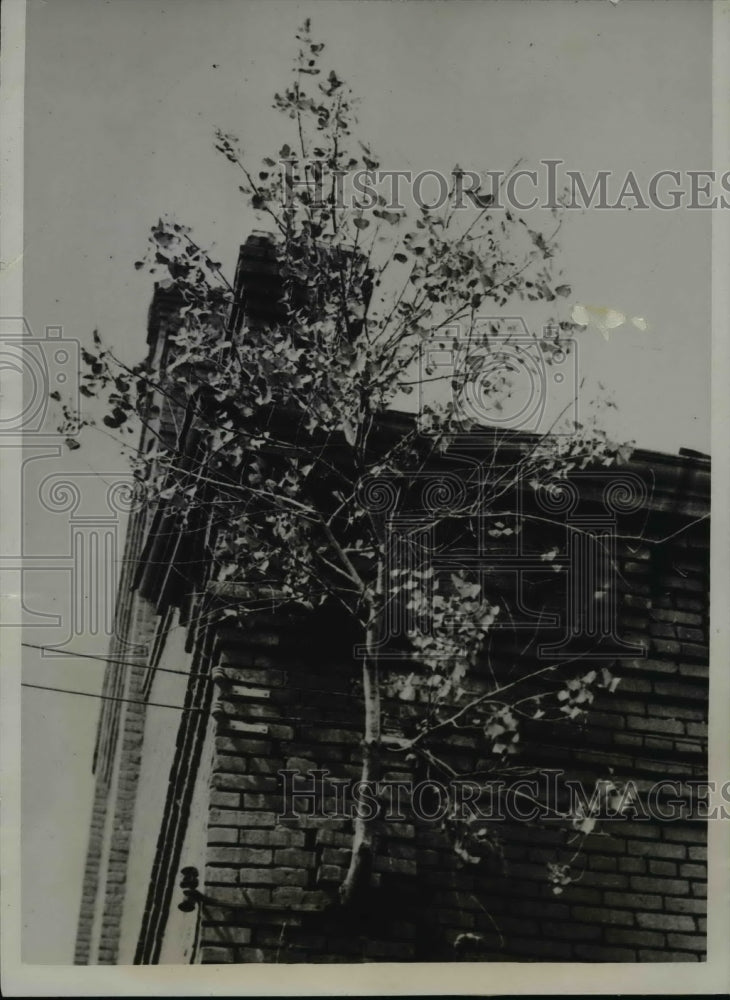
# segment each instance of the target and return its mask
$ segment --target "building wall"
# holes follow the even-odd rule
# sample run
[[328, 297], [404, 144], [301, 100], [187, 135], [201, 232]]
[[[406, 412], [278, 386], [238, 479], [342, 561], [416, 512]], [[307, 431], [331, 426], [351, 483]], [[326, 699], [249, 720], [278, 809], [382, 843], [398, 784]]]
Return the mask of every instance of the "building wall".
[[[326, 768], [339, 778], [359, 777], [361, 709], [353, 665], [323, 657], [324, 644], [291, 621], [269, 621], [252, 630], [226, 633], [222, 645], [205, 882], [201, 960], [207, 962], [418, 960], [692, 961], [705, 957], [706, 823], [616, 820], [587, 837], [581, 878], [556, 897], [545, 878], [545, 863], [566, 858], [565, 835], [548, 826], [504, 825], [504, 867], [496, 861], [475, 868], [460, 861], [441, 830], [422, 822], [395, 822], [379, 831], [376, 888], [354, 916], [327, 910], [347, 869], [351, 839], [348, 821], [316, 818], [276, 820], [283, 804], [279, 769]], [[609, 773], [634, 780], [641, 794], [661, 779], [702, 779], [706, 765], [708, 532], [705, 523], [660, 547], [624, 543], [621, 553], [623, 633], [647, 648], [648, 657], [624, 659], [614, 668], [623, 676], [617, 691], [595, 706], [586, 726], [548, 734], [525, 755], [584, 778]], [[475, 748], [467, 736], [450, 738], [441, 750], [446, 758], [473, 767]], [[385, 776], [410, 776], [411, 770], [396, 754], [385, 760]], [[411, 706], [386, 705], [386, 712], [403, 711]]]
[[[362, 717], [358, 664], [331, 633], [333, 626], [278, 614], [253, 618], [241, 629], [217, 629], [208, 611], [205, 578], [185, 544], [177, 545], [175, 520], [162, 508], [134, 516], [124, 556], [112, 657], [136, 658], [127, 643], [147, 642], [171, 607], [178, 607], [175, 638], [169, 638], [159, 664], [188, 671], [189, 680], [159, 674], [148, 687], [151, 642], [137, 669], [109, 664], [95, 762], [97, 778], [75, 961], [82, 963], [126, 961], [280, 962], [502, 960], [618, 961], [692, 961], [704, 957], [705, 825], [699, 822], [615, 822], [608, 837], [597, 831], [586, 840], [583, 875], [556, 897], [545, 878], [545, 864], [566, 858], [565, 836], [554, 828], [501, 824], [503, 850], [477, 867], [463, 863], [438, 825], [404, 820], [379, 827], [373, 890], [347, 913], [331, 906], [350, 860], [351, 832], [349, 821], [308, 817], [278, 820], [283, 803], [280, 769], [325, 768], [339, 778], [359, 778]], [[701, 462], [644, 456], [652, 490], [635, 535], [621, 544], [618, 560], [622, 636], [643, 648], [647, 655], [623, 658], [615, 669], [623, 678], [616, 693], [595, 706], [586, 726], [525, 730], [525, 758], [588, 780], [607, 773], [634, 780], [643, 794], [659, 779], [700, 780], [706, 773], [709, 553], [708, 514], [708, 470]], [[173, 298], [158, 292], [150, 314], [150, 356], [159, 356], [175, 323]], [[463, 733], [445, 740], [439, 754], [459, 772], [479, 765], [478, 749]], [[180, 910], [179, 870], [186, 865], [198, 868], [202, 897], [196, 910]], [[268, 264], [252, 243], [242, 279], [249, 302]], [[495, 653], [495, 670], [530, 664], [522, 646], [507, 643]], [[420, 778], [416, 765], [393, 753], [384, 759], [385, 777]], [[182, 416], [162, 399], [159, 432], [176, 442]], [[385, 699], [386, 715], [404, 718], [415, 706]], [[186, 713], [145, 706], [146, 700], [185, 705]], [[266, 322], [270, 291], [263, 290], [259, 307]]]
[[125, 875], [125, 894], [118, 955], [118, 963], [132, 964], [148, 894], [158, 835], [161, 827], [169, 776], [175, 754], [180, 712], [176, 709], [161, 706], [183, 706], [188, 679], [184, 675], [164, 673], [165, 669], [188, 671], [190, 658], [185, 649], [185, 633], [174, 616], [161, 658], [150, 689], [142, 734], [142, 751], [137, 783], [127, 869]]
[[[118, 938], [124, 897], [138, 773], [141, 759], [145, 712], [145, 705], [138, 696], [147, 674], [144, 653], [137, 652], [152, 636], [156, 619], [154, 608], [128, 587], [128, 570], [122, 574], [118, 603], [118, 632], [110, 646], [110, 658], [120, 661], [110, 663], [106, 670], [94, 766], [95, 788], [74, 960], [76, 964], [114, 964], [117, 959]], [[125, 638], [134, 636], [135, 644], [130, 647]], [[130, 539], [127, 552], [134, 551], [134, 540]]]

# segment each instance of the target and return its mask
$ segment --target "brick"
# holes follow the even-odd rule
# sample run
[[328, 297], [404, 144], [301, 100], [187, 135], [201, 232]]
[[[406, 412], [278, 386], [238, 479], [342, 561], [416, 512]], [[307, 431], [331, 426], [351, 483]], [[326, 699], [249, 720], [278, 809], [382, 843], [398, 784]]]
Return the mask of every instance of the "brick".
[[417, 866], [415, 860], [400, 859], [381, 855], [375, 858], [374, 870], [382, 873], [406, 875], [411, 876], [417, 874]]
[[219, 964], [230, 963], [234, 960], [234, 948], [203, 946], [201, 950], [200, 960], [202, 964]]
[[215, 809], [210, 809], [209, 819], [211, 826], [260, 827], [274, 827], [276, 823], [276, 814], [272, 812], [238, 811]]
[[627, 858], [618, 858], [618, 867], [620, 871], [636, 874], [643, 874], [646, 870], [646, 862], [641, 858]]
[[678, 898], [668, 897], [665, 902], [665, 908], [669, 911], [692, 914], [700, 914], [704, 915], [707, 911], [707, 903], [705, 899], [687, 898]]
[[629, 877], [623, 874], [619, 874], [589, 871], [585, 871], [581, 878], [581, 884], [588, 886], [596, 886], [611, 889], [619, 889], [627, 887], [629, 883]]
[[279, 887], [272, 890], [272, 900], [274, 905], [295, 906], [299, 909], [315, 911], [323, 909], [328, 904], [328, 896], [321, 891], [306, 891], [300, 888], [288, 887]]
[[222, 864], [245, 865], [252, 864], [259, 865], [268, 865], [272, 863], [273, 853], [271, 849], [265, 848], [255, 848], [247, 846], [237, 847], [212, 847], [208, 849], [208, 862], [212, 864]]
[[240, 804], [240, 797], [236, 792], [213, 791], [210, 795], [210, 803], [212, 806], [236, 809]]
[[638, 925], [642, 928], [669, 931], [694, 931], [694, 922], [692, 917], [678, 914], [648, 913], [636, 913]]
[[605, 895], [605, 901], [608, 906], [612, 906], [628, 908], [639, 910], [654, 910], [661, 909], [662, 905], [662, 897], [657, 895], [634, 893], [626, 892], [628, 893], [607, 892]]
[[270, 724], [267, 728], [269, 733], [274, 739], [282, 741], [291, 741], [294, 737], [294, 730], [291, 726], [277, 725]]
[[698, 580], [677, 576], [668, 576], [663, 581], [664, 585], [669, 588], [680, 591], [700, 593], [705, 589], [705, 584]]
[[627, 845], [627, 854], [634, 856], [645, 856], [657, 858], [666, 858], [683, 859], [686, 855], [686, 848], [681, 844], [648, 841], [630, 840]]
[[705, 952], [707, 948], [707, 941], [705, 935], [696, 936], [696, 937], [683, 934], [668, 934], [668, 942], [670, 947], [685, 950], [685, 949], [700, 952]]
[[[280, 779], [272, 775], [250, 774], [240, 776], [238, 787], [245, 791], [270, 792], [276, 790], [280, 783]], [[246, 801], [246, 797], [244, 795], [244, 805]]]
[[682, 656], [692, 660], [698, 660], [706, 663], [709, 659], [709, 646], [705, 644], [694, 642], [682, 642], [680, 648]]
[[674, 697], [680, 700], [692, 699], [693, 700], [706, 701], [708, 696], [707, 688], [685, 683], [665, 681], [655, 681], [655, 690], [658, 695], [670, 697]]
[[640, 892], [655, 893], [659, 893], [667, 895], [689, 895], [689, 883], [685, 881], [676, 879], [666, 879], [654, 877], [632, 876], [631, 881], [632, 888], [634, 888]]
[[703, 644], [707, 641], [704, 631], [700, 629], [677, 625], [676, 632], [679, 639], [687, 642], [700, 644], [701, 648], [705, 650], [709, 647]]
[[[567, 887], [565, 892], [571, 903], [584, 903], [590, 905], [600, 905], [601, 901], [601, 892], [597, 889], [593, 889], [582, 886], [582, 879], [579, 885], [574, 884]], [[534, 885], [530, 885], [530, 889], [534, 892]]]
[[[213, 773], [220, 773], [241, 774], [246, 772], [247, 768], [247, 762], [244, 756], [238, 757], [227, 754], [218, 754], [214, 760], [213, 765]], [[224, 739], [219, 736], [216, 740], [216, 749], [220, 749], [218, 745]]]
[[250, 667], [239, 667], [235, 668], [226, 668], [224, 672], [226, 679], [234, 683], [258, 685], [266, 687], [284, 687], [287, 683], [287, 673], [281, 670], [273, 669], [254, 669]]
[[679, 656], [681, 647], [678, 641], [672, 640], [653, 638], [651, 641], [651, 646], [657, 653], [668, 656]]
[[649, 860], [649, 873], [653, 875], [659, 875], [672, 877], [676, 877], [678, 873], [676, 862]]
[[635, 734], [619, 733], [614, 734], [614, 742], [619, 745], [626, 746], [631, 746], [641, 748], [644, 746], [644, 741], [643, 737]]
[[575, 919], [589, 923], [603, 923], [615, 925], [632, 926], [634, 922], [634, 917], [633, 913], [623, 910], [616, 910], [578, 906], [573, 906], [572, 914]]
[[640, 961], [672, 962], [693, 961], [697, 959], [696, 955], [685, 952], [679, 952], [651, 950], [640, 950], [639, 955]]
[[700, 708], [676, 705], [650, 704], [646, 707], [649, 715], [670, 718], [685, 719], [697, 722], [703, 720], [705, 716], [705, 712]]
[[[220, 754], [229, 753], [233, 755], [246, 756], [252, 755], [267, 756], [273, 752], [273, 745], [271, 741], [246, 738], [242, 736], [230, 737], [232, 736], [218, 736], [216, 739], [216, 746]], [[214, 760], [214, 770], [217, 768]]]
[[643, 701], [625, 699], [613, 695], [605, 707], [612, 712], [627, 714], [641, 715], [648, 711], [651, 715], [650, 707]]
[[683, 864], [679, 866], [679, 873], [681, 877], [700, 879], [707, 879], [707, 871], [705, 866], [700, 864], [691, 864]]
[[[540, 900], [539, 903], [533, 900], [518, 900], [510, 902], [509, 909], [511, 913], [531, 917], [535, 916], [539, 906], [539, 913], [542, 918], [559, 919], [567, 919], [569, 916], [569, 909], [568, 905], [561, 903], [553, 903]], [[490, 901], [490, 911], [494, 909], [494, 902]]]
[[679, 608], [700, 613], [705, 610], [706, 604], [704, 601], [694, 598], [683, 596], [677, 596], [676, 603]]
[[[663, 825], [662, 831], [664, 839], [668, 840], [684, 842], [688, 844], [705, 844], [707, 837], [707, 827], [706, 822], [692, 822], [691, 824], [678, 826], [672, 823], [667, 823]], [[694, 859], [693, 848], [689, 847], [690, 858]]]
[[239, 870], [239, 884], [248, 885], [298, 886], [303, 887], [308, 883], [308, 872], [300, 869], [278, 867], [276, 868], [243, 868]]
[[348, 730], [333, 728], [332, 729], [326, 728], [312, 727], [308, 734], [313, 741], [324, 743], [337, 743], [356, 744], [361, 741], [361, 737], [359, 733]]
[[270, 758], [253, 756], [248, 758], [248, 770], [250, 774], [265, 774], [276, 775], [279, 769], [283, 769], [283, 763]]
[[319, 829], [316, 834], [316, 845], [330, 845], [346, 847], [352, 843], [352, 835], [341, 830], [331, 829]]
[[650, 947], [657, 947], [661, 948], [664, 944], [664, 935], [660, 932], [631, 929], [609, 928], [606, 932], [606, 940], [608, 944], [621, 944]]
[[652, 684], [647, 680], [630, 677], [622, 677], [620, 687], [622, 692], [649, 693], [652, 689]]
[[331, 865], [323, 865], [325, 864], [319, 866], [317, 873], [317, 882], [340, 882], [344, 876], [345, 872], [344, 867]]
[[312, 851], [306, 851], [293, 847], [287, 847], [275, 851], [274, 856], [274, 862], [276, 865], [301, 867], [308, 868], [312, 866], [315, 860], [315, 853]]
[[674, 623], [682, 625], [699, 626], [702, 624], [702, 616], [696, 613], [671, 609], [664, 610], [660, 609], [651, 609], [649, 613], [651, 618], [657, 621], [661, 621]]
[[601, 871], [616, 871], [618, 866], [617, 859], [614, 857], [608, 857], [601, 855], [589, 856], [589, 865], [591, 869]]
[[651, 598], [636, 595], [628, 593], [623, 595], [623, 603], [629, 607], [643, 609], [650, 609], [652, 605]]
[[[226, 887], [216, 888], [213, 894], [217, 902], [230, 905], [220, 907], [213, 905], [206, 906], [206, 919], [210, 924], [221, 923], [230, 925], [232, 919], [230, 906], [238, 907], [245, 904], [248, 908], [269, 907], [271, 903], [271, 889], [245, 887], [237, 886], [236, 888]], [[260, 912], [256, 914], [257, 923], [263, 918]]]
[[677, 633], [674, 625], [666, 622], [654, 622], [649, 627], [649, 631], [652, 636], [664, 637], [672, 639], [676, 637]]
[[271, 848], [280, 847], [303, 847], [305, 843], [305, 835], [303, 831], [283, 829], [265, 830], [255, 830], [247, 829], [240, 831], [240, 843], [252, 846], [263, 846]]
[[679, 671], [680, 675], [693, 678], [697, 678], [705, 680], [709, 679], [709, 664], [704, 664], [695, 663], [693, 664], [679, 664]]
[[243, 805], [245, 810], [275, 810], [278, 812], [284, 812], [285, 806], [281, 792], [270, 793], [247, 792], [243, 794]]
[[682, 722], [676, 720], [655, 718], [646, 718], [634, 716], [629, 716], [626, 721], [628, 728], [648, 732], [664, 733], [678, 735], [683, 735], [685, 730]]
[[[252, 933], [250, 928], [231, 926], [226, 926], [225, 931], [225, 939], [226, 943], [247, 944], [251, 943]], [[207, 935], [221, 932], [214, 928], [207, 928], [203, 934], [203, 946], [214, 946], [220, 943], [219, 939], [210, 940]]]
[[206, 866], [204, 876], [205, 885], [215, 885], [220, 884], [235, 885], [237, 882], [238, 870], [232, 868], [216, 867]]
[[[254, 775], [248, 774], [250, 760], [246, 760], [246, 769], [239, 773], [234, 774], [222, 772], [212, 774], [211, 782], [212, 786], [216, 789], [232, 792], [241, 792], [246, 790], [250, 791], [254, 782], [261, 779]], [[270, 776], [265, 780], [272, 781], [276, 781], [276, 777]], [[232, 806], [235, 808], [241, 808], [240, 799], [239, 800], [238, 806]]]
[[326, 847], [322, 852], [322, 860], [324, 864], [344, 865], [348, 865], [352, 851], [345, 846], [341, 848]]

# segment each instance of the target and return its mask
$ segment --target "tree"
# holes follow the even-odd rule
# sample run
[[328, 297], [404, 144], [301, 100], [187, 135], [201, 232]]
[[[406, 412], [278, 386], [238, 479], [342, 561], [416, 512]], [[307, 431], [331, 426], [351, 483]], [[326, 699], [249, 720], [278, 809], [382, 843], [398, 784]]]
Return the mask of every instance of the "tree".
[[[377, 783], [382, 746], [439, 763], [428, 743], [432, 735], [466, 725], [479, 734], [496, 772], [508, 772], [517, 750], [521, 718], [577, 718], [590, 705], [597, 687], [614, 688], [616, 681], [608, 670], [589, 670], [540, 688], [565, 665], [553, 662], [508, 683], [494, 678], [476, 695], [466, 682], [498, 617], [509, 613], [498, 593], [488, 593], [468, 567], [437, 578], [423, 550], [415, 561], [392, 563], [390, 524], [378, 505], [378, 491], [406, 491], [474, 428], [459, 400], [476, 385], [497, 407], [511, 390], [513, 353], [498, 320], [483, 318], [519, 301], [538, 303], [545, 312], [542, 332], [533, 338], [547, 365], [567, 349], [574, 324], [549, 313], [571, 294], [556, 263], [560, 211], [550, 217], [551, 232], [541, 232], [511, 212], [492, 211], [492, 195], [477, 191], [471, 214], [455, 208], [463, 173], [454, 169], [447, 204], [407, 214], [377, 193], [369, 204], [341, 199], [341, 178], [380, 167], [375, 152], [355, 137], [354, 97], [339, 76], [321, 69], [322, 44], [313, 40], [308, 20], [298, 32], [299, 52], [292, 83], [275, 98], [275, 108], [291, 120], [294, 139], [256, 169], [249, 165], [234, 135], [216, 131], [216, 147], [238, 172], [239, 192], [270, 227], [277, 283], [274, 319], [258, 322], [241, 306], [239, 290], [185, 225], [165, 218], [152, 225], [145, 265], [178, 304], [179, 324], [169, 355], [126, 367], [95, 333], [94, 348], [85, 352], [84, 395], [103, 399], [105, 427], [134, 433], [142, 421], [144, 445], [134, 459], [147, 502], [174, 506], [184, 526], [194, 511], [206, 511], [208, 558], [216, 581], [274, 586], [281, 599], [309, 609], [337, 603], [360, 632], [364, 715], [362, 781]], [[476, 518], [492, 518], [494, 539], [522, 530], [522, 519], [503, 505], [516, 488], [556, 492], [573, 468], [614, 462], [626, 453], [594, 424], [574, 427], [570, 438], [548, 434], [521, 447], [509, 468], [490, 478], [495, 453], [461, 475], [464, 493], [423, 512], [428, 530], [473, 533]], [[395, 610], [408, 620], [409, 668], [388, 677], [387, 694], [421, 708], [411, 731], [383, 733], [381, 643], [384, 618]], [[347, 903], [367, 881], [372, 857], [372, 825], [360, 814], [354, 820], [351, 863], [339, 896]], [[467, 363], [447, 373], [419, 367], [425, 345], [440, 335], [465, 347]], [[195, 433], [195, 450], [186, 454], [154, 425], [154, 408], [162, 402], [175, 410]], [[428, 383], [441, 388], [413, 418], [399, 423], [388, 419], [395, 401]], [[454, 817], [455, 848], [465, 861], [479, 861], [484, 835]], [[572, 812], [564, 819], [581, 836], [593, 829], [594, 817]], [[571, 878], [564, 865], [549, 871], [557, 892]], [[235, 618], [251, 611], [241, 598], [220, 613]]]

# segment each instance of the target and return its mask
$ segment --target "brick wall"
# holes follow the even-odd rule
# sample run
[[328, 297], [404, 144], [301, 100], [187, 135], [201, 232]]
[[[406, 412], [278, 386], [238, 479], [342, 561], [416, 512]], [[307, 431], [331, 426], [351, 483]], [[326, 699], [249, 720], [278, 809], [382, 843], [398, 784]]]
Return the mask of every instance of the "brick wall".
[[[546, 879], [545, 864], [570, 855], [565, 833], [550, 825], [502, 824], [503, 856], [475, 866], [462, 863], [439, 825], [409, 819], [379, 828], [373, 892], [350, 914], [328, 909], [347, 868], [351, 838], [349, 821], [308, 817], [276, 821], [283, 804], [280, 769], [326, 768], [339, 778], [359, 777], [361, 712], [356, 667], [327, 654], [321, 631], [312, 637], [303, 621], [263, 618], [245, 630], [224, 632], [218, 655], [215, 752], [212, 779], [200, 958], [203, 962], [413, 960], [695, 961], [705, 956], [706, 824], [700, 821], [621, 820], [605, 823], [585, 841], [580, 877], [556, 897]], [[615, 694], [603, 697], [583, 727], [557, 727], [527, 741], [525, 755], [585, 779], [611, 771], [617, 779], [631, 779], [640, 795], [664, 778], [684, 782], [704, 777], [706, 764], [708, 535], [705, 523], [659, 545], [622, 544], [622, 632], [647, 649], [647, 656], [624, 659], [613, 667], [623, 678]], [[440, 754], [467, 769], [474, 766], [475, 745], [462, 736], [445, 740]], [[397, 753], [384, 759], [385, 777], [418, 777]], [[386, 714], [413, 711], [412, 705], [385, 703]]]

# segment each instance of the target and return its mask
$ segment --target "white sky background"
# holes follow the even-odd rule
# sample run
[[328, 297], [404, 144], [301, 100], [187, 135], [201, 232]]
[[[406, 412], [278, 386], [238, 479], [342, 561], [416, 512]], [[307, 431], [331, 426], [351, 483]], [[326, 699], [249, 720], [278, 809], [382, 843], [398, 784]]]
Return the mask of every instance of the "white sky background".
[[[330, 51], [323, 65], [337, 69], [360, 97], [360, 133], [378, 151], [384, 169], [507, 169], [521, 156], [527, 168], [550, 156], [583, 171], [613, 170], [620, 179], [630, 169], [647, 182], [655, 171], [711, 168], [711, 4], [705, 0], [576, 0], [428, 3], [189, 0], [29, 0], [27, 27], [25, 222], [25, 315], [37, 336], [48, 325], [63, 325], [65, 335], [88, 343], [94, 326], [130, 361], [142, 357], [152, 279], [132, 267], [144, 250], [148, 226], [166, 211], [193, 226], [200, 242], [217, 245], [215, 255], [232, 274], [239, 245], [256, 222], [237, 192], [236, 170], [212, 149], [214, 125], [236, 132], [255, 161], [291, 139], [289, 123], [271, 108], [273, 92], [284, 87], [296, 48], [294, 29], [308, 15]], [[606, 342], [593, 330], [580, 343], [580, 367], [589, 388], [601, 379], [619, 404], [616, 435], [659, 450], [709, 449], [710, 298], [710, 212], [645, 210], [571, 212], [561, 233], [562, 261], [576, 301], [613, 307], [650, 324], [645, 333], [626, 325]], [[71, 961], [90, 808], [90, 761], [99, 703], [89, 699], [25, 690], [23, 809], [26, 961]], [[103, 664], [28, 660], [25, 680], [98, 691]], [[122, 474], [125, 461], [109, 439], [91, 434], [84, 448], [47, 469]], [[34, 552], [61, 552], [68, 525], [29, 506], [26, 519]], [[49, 576], [31, 595], [32, 606], [49, 608], [63, 597]], [[75, 639], [75, 649], [99, 652], [107, 645], [103, 635]], [[34, 629], [30, 641], [55, 642], [52, 630]]]

